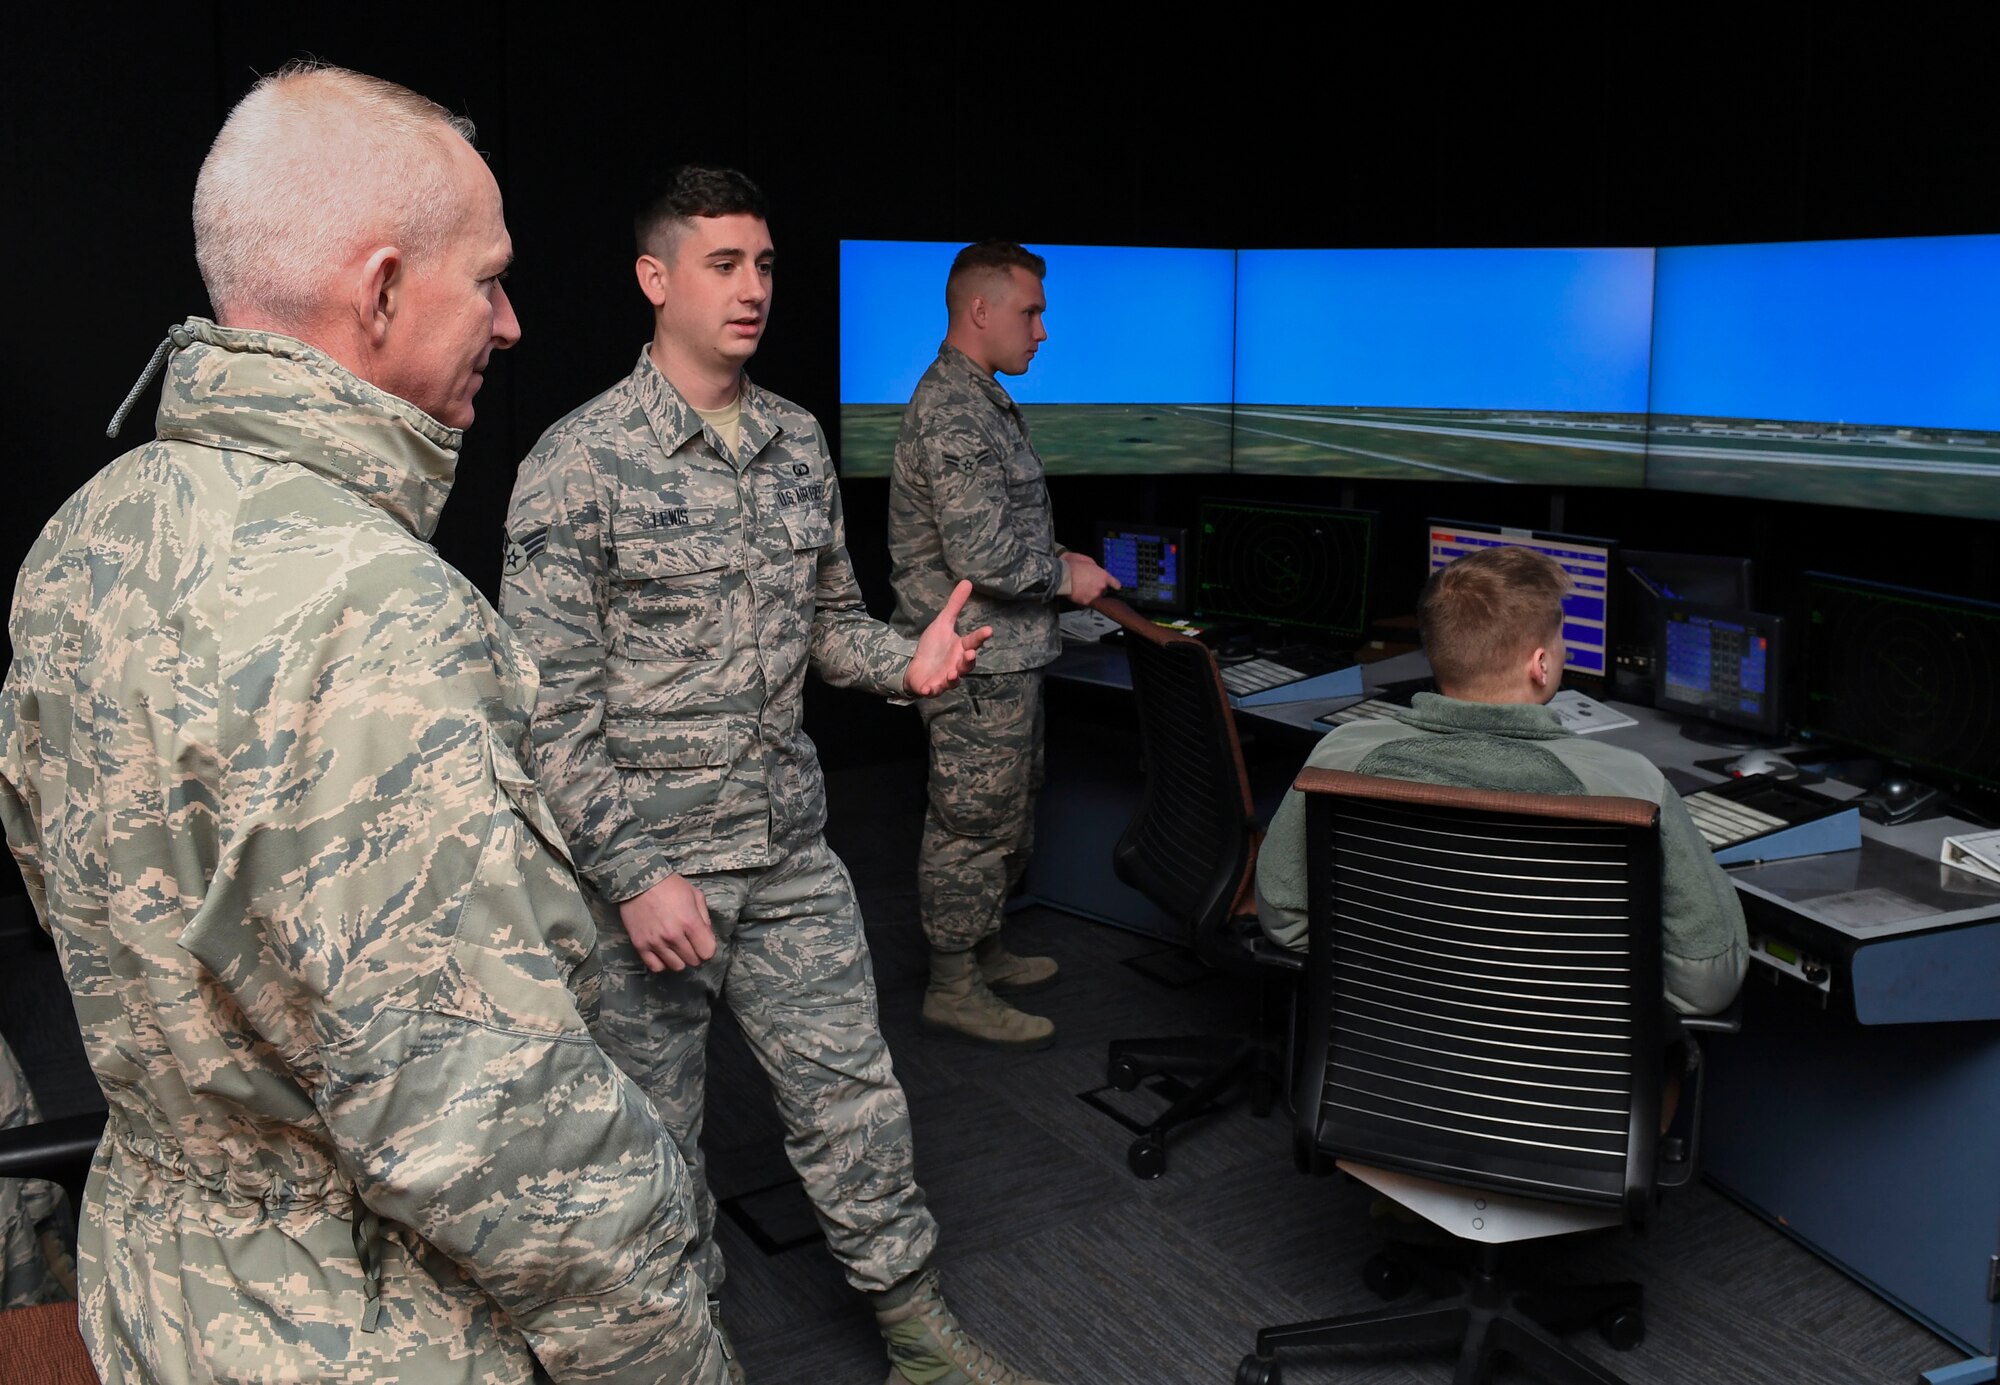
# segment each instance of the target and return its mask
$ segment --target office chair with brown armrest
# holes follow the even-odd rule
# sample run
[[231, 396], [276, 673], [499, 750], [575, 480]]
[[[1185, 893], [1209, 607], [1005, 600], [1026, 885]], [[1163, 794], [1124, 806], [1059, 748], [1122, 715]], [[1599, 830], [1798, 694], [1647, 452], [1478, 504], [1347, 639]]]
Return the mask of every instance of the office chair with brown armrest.
[[[1307, 795], [1309, 951], [1301, 1001], [1303, 1050], [1297, 1057], [1295, 1151], [1302, 1170], [1321, 1174], [1337, 1167], [1449, 1232], [1471, 1271], [1421, 1246], [1395, 1245], [1364, 1266], [1364, 1282], [1386, 1298], [1422, 1282], [1432, 1302], [1262, 1330], [1237, 1374], [1238, 1385], [1279, 1385], [1278, 1349], [1459, 1339], [1456, 1385], [1480, 1385], [1503, 1353], [1545, 1379], [1579, 1385], [1619, 1385], [1619, 1378], [1563, 1343], [1553, 1330], [1594, 1319], [1611, 1345], [1627, 1350], [1643, 1337], [1640, 1285], [1630, 1283], [1572, 1287], [1526, 1286], [1502, 1274], [1502, 1244], [1616, 1225], [1643, 1226], [1659, 1186], [1685, 1182], [1695, 1159], [1693, 1134], [1660, 1138], [1663, 1047], [1693, 1028], [1729, 1028], [1730, 1020], [1675, 1022], [1662, 1000], [1658, 805], [1638, 799], [1496, 793], [1308, 769], [1296, 783]], [[1692, 1062], [1675, 1125], [1694, 1132], [1701, 1070]]]
[[[1138, 715], [1145, 780], [1140, 806], [1112, 853], [1116, 876], [1185, 924], [1190, 948], [1205, 965], [1228, 974], [1282, 985], [1295, 974], [1296, 959], [1284, 958], [1285, 966], [1258, 960], [1253, 881], [1259, 830], [1233, 718], [1212, 651], [1190, 636], [1163, 628], [1112, 596], [1093, 603], [1124, 630]], [[1155, 1178], [1165, 1171], [1167, 1134], [1177, 1126], [1209, 1112], [1231, 1087], [1248, 1086], [1257, 1114], [1267, 1113], [1275, 1096], [1279, 1061], [1277, 1045], [1260, 1034], [1115, 1040], [1109, 1047], [1108, 1082], [1128, 1092], [1149, 1076], [1168, 1074], [1196, 1080], [1141, 1132], [1128, 1151], [1128, 1163], [1139, 1177]]]
[[[77, 1326], [78, 1305], [71, 1300], [0, 1311], [0, 1380], [38, 1382], [42, 1385], [95, 1385], [98, 1380]], [[107, 1117], [99, 1111], [0, 1130], [0, 1178], [44, 1178], [66, 1189], [73, 1215], [81, 1216], [83, 1187]]]

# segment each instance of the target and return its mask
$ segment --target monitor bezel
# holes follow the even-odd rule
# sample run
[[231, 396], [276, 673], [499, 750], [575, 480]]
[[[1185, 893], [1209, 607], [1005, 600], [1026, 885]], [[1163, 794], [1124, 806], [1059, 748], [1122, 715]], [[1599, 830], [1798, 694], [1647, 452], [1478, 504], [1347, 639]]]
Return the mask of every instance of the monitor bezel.
[[[1283, 629], [1315, 633], [1326, 639], [1364, 641], [1372, 625], [1374, 566], [1381, 519], [1380, 510], [1332, 506], [1308, 502], [1238, 498], [1224, 495], [1202, 496], [1197, 503], [1195, 531], [1197, 537], [1196, 566], [1192, 593], [1196, 617], [1211, 623], [1260, 623]], [[1202, 533], [1206, 511], [1210, 505], [1295, 512], [1299, 514], [1365, 520], [1367, 528], [1367, 552], [1360, 566], [1362, 589], [1356, 626], [1353, 630], [1235, 612], [1207, 610], [1199, 599], [1202, 565], [1206, 560], [1206, 540]]]
[[1097, 520], [1095, 527], [1096, 560], [1103, 566], [1105, 556], [1104, 541], [1109, 534], [1124, 531], [1140, 531], [1172, 539], [1178, 546], [1181, 562], [1181, 579], [1178, 584], [1179, 595], [1174, 603], [1140, 602], [1123, 592], [1115, 593], [1135, 610], [1148, 615], [1187, 616], [1193, 611], [1194, 574], [1188, 561], [1192, 556], [1187, 537], [1187, 527], [1183, 525], [1169, 525], [1140, 521], [1119, 521]]
[[[1785, 703], [1789, 660], [1787, 622], [1782, 615], [1746, 607], [1663, 598], [1658, 603], [1659, 618], [1651, 645], [1654, 671], [1653, 707], [1663, 713], [1712, 723], [1769, 737], [1783, 736], [1787, 720]], [[1763, 713], [1758, 716], [1726, 712], [1707, 705], [1674, 698], [1667, 677], [1667, 636], [1674, 616], [1682, 614], [1710, 618], [1740, 618], [1740, 624], [1763, 631], [1770, 641], [1767, 651], [1767, 683]]]

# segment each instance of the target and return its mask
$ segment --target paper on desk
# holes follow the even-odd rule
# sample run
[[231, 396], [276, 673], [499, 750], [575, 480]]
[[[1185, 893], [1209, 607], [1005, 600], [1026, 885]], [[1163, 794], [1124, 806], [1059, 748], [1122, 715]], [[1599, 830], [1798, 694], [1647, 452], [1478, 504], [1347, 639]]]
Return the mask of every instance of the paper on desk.
[[1548, 705], [1557, 715], [1564, 729], [1581, 735], [1637, 725], [1636, 719], [1614, 710], [1572, 689], [1562, 689], [1556, 693]]
[[1996, 882], [2000, 882], [2000, 830], [1947, 836], [1942, 842], [1940, 859], [1943, 863]]

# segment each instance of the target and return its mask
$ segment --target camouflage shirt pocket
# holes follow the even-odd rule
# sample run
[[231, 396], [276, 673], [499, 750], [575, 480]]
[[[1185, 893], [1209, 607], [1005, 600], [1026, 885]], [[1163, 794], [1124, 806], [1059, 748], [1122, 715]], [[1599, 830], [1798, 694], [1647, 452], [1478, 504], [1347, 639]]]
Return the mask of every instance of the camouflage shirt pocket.
[[732, 766], [747, 749], [748, 731], [739, 731], [734, 718], [717, 716], [700, 718], [606, 721], [604, 734], [607, 753], [620, 770], [621, 787], [628, 804], [655, 835], [672, 846], [701, 842], [712, 836], [718, 802]]
[[724, 627], [725, 580], [730, 566], [730, 532], [714, 524], [714, 507], [686, 511], [689, 522], [670, 528], [614, 533], [609, 571], [611, 589], [607, 639], [612, 653], [637, 661], [714, 660], [720, 656]]

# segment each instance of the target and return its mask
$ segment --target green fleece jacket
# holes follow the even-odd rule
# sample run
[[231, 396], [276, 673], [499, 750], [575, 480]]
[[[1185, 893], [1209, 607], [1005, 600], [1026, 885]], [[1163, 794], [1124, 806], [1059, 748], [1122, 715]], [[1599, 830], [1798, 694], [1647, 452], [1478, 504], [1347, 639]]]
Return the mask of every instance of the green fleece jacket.
[[[1400, 718], [1345, 724], [1326, 736], [1307, 759], [1306, 767], [1344, 770], [1390, 778], [1506, 791], [1631, 797], [1656, 802], [1661, 806], [1663, 973], [1667, 998], [1681, 1013], [1710, 1014], [1727, 1007], [1740, 987], [1747, 963], [1747, 929], [1735, 891], [1691, 821], [1682, 801], [1652, 764], [1634, 752], [1571, 734], [1547, 707], [1529, 704], [1482, 704], [1422, 692]], [[1260, 922], [1274, 942], [1304, 951], [1307, 931], [1304, 795], [1295, 790], [1287, 795], [1266, 836], [1256, 870]]]

